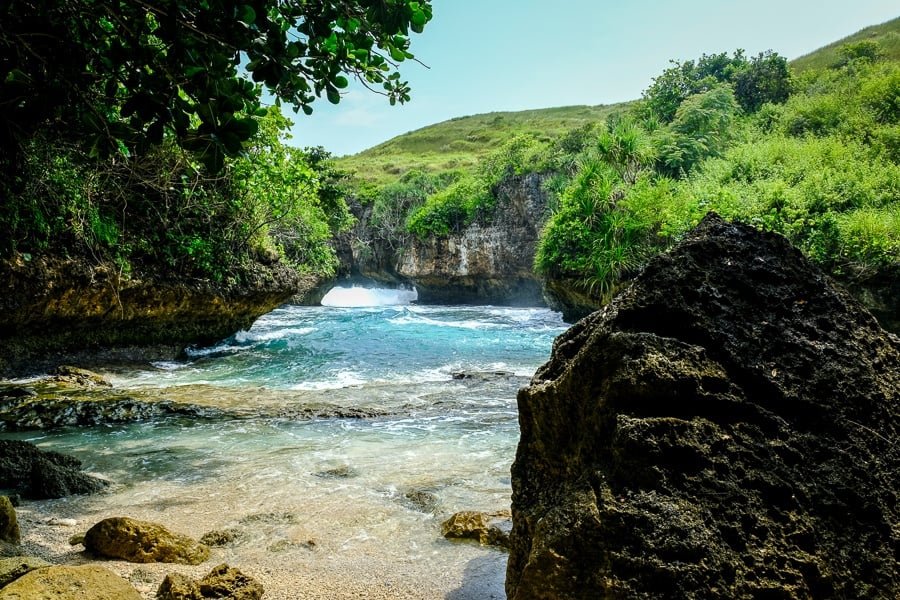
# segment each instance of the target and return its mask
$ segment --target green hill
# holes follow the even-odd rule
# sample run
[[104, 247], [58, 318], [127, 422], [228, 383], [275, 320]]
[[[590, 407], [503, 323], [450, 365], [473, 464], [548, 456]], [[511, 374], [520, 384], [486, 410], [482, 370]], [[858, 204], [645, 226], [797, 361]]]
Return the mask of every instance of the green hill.
[[467, 169], [475, 166], [485, 156], [516, 135], [533, 133], [540, 139], [549, 140], [588, 123], [604, 121], [609, 115], [628, 107], [630, 103], [608, 105], [560, 107], [512, 112], [496, 112], [456, 118], [403, 134], [358, 154], [336, 160], [340, 167], [355, 173], [358, 179], [376, 185], [392, 182], [407, 171], [417, 169], [433, 173], [455, 169]]
[[[352, 156], [337, 159], [339, 166], [353, 173], [359, 182], [379, 186], [395, 181], [406, 172], [417, 169], [430, 173], [459, 169], [468, 170], [477, 165], [482, 158], [515, 135], [532, 133], [540, 139], [549, 140], [587, 123], [604, 121], [610, 114], [625, 111], [633, 102], [606, 105], [561, 107], [511, 112], [496, 112], [456, 118], [406, 133]], [[795, 72], [826, 68], [840, 61], [838, 49], [845, 44], [868, 40], [877, 42], [888, 60], [900, 60], [900, 17], [891, 21], [870, 27], [794, 60], [791, 65]]]
[[894, 61], [900, 61], [900, 16], [890, 21], [865, 28], [853, 34], [791, 61], [791, 65], [796, 72], [803, 72], [808, 70], [829, 68], [839, 62], [841, 57], [838, 49], [845, 45], [866, 41], [876, 42], [883, 52], [886, 59]]

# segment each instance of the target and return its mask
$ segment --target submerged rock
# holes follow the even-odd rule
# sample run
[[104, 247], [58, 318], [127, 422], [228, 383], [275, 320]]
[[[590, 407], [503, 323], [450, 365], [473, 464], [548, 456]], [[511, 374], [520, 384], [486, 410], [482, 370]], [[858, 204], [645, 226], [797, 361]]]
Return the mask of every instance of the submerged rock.
[[16, 544], [20, 542], [21, 535], [14, 506], [8, 497], [4, 496], [0, 496], [0, 541]]
[[456, 513], [441, 524], [442, 535], [449, 539], [466, 539], [477, 540], [480, 544], [509, 548], [509, 523], [510, 515], [509, 511], [501, 511], [489, 513], [474, 511], [462, 511]]
[[108, 482], [90, 476], [80, 471], [81, 463], [75, 458], [50, 451], [42, 451], [29, 442], [10, 440], [0, 440], [0, 488], [16, 489], [26, 497], [36, 499], [59, 498], [75, 494], [87, 494], [96, 492], [106, 487]]
[[87, 531], [84, 538], [84, 545], [87, 550], [99, 555], [111, 558], [119, 558], [130, 562], [141, 563], [159, 562], [197, 565], [209, 559], [209, 547], [187, 536], [171, 532], [160, 524], [123, 517], [114, 517], [102, 520]]
[[900, 340], [882, 330], [873, 317], [780, 237], [709, 216], [676, 249], [655, 259], [612, 304], [577, 324], [555, 342], [552, 356], [518, 397], [521, 437], [513, 470], [513, 525], [506, 585], [509, 600], [670, 597], [690, 598], [795, 597], [896, 598], [900, 587], [900, 443]]
[[50, 599], [59, 600], [141, 600], [141, 596], [127, 581], [105, 568], [93, 565], [82, 566], [53, 566], [30, 571], [0, 590], [0, 600]]
[[64, 383], [69, 383], [81, 386], [94, 387], [111, 387], [110, 383], [97, 373], [89, 370], [66, 365], [61, 365], [56, 368], [52, 379], [57, 382]]

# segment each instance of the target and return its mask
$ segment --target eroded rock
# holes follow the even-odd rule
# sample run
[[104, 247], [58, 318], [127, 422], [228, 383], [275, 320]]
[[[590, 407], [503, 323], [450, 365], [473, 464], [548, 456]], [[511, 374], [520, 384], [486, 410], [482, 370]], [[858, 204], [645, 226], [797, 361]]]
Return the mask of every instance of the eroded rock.
[[204, 598], [227, 598], [231, 600], [259, 600], [263, 595], [264, 589], [256, 580], [237, 569], [224, 564], [219, 564], [207, 576], [200, 580], [199, 585], [201, 593]]
[[93, 565], [82, 566], [53, 566], [30, 571], [0, 590], [0, 600], [41, 600], [45, 599], [62, 600], [141, 600], [141, 596], [127, 581], [105, 568]]
[[200, 564], [209, 558], [209, 548], [190, 537], [170, 531], [160, 524], [123, 517], [113, 517], [102, 520], [87, 531], [84, 538], [84, 545], [87, 550], [99, 555], [111, 558], [119, 558], [130, 562], [141, 563], [160, 562], [165, 563]]
[[87, 494], [96, 492], [106, 487], [108, 482], [90, 476], [80, 471], [81, 463], [76, 458], [50, 451], [41, 450], [31, 443], [13, 440], [0, 440], [0, 488], [16, 489], [26, 497], [36, 499], [59, 498], [75, 494]]
[[156, 596], [156, 600], [204, 600], [198, 583], [192, 579], [184, 575], [177, 573], [173, 573], [166, 576], [157, 591]]
[[509, 525], [510, 515], [509, 511], [499, 511], [490, 513], [475, 511], [462, 511], [456, 513], [442, 523], [441, 530], [444, 537], [451, 539], [466, 539], [477, 540], [480, 544], [509, 548]]
[[900, 585], [900, 501], [900, 341], [880, 328], [874, 318], [782, 238], [710, 216], [675, 249], [655, 259], [610, 305], [577, 324], [555, 342], [552, 356], [518, 397], [521, 438], [512, 472], [514, 521], [506, 585], [509, 600], [672, 597], [689, 598], [896, 598]]

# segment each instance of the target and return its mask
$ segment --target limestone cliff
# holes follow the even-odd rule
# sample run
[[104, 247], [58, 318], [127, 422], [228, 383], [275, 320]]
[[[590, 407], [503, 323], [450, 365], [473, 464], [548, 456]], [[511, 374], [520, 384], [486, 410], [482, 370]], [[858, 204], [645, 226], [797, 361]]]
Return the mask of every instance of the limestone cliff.
[[240, 272], [242, 282], [229, 284], [195, 280], [169, 280], [158, 277], [122, 279], [110, 267], [93, 265], [82, 260], [42, 257], [30, 259], [20, 255], [0, 263], [0, 375], [43, 370], [62, 361], [173, 358], [189, 345], [212, 343], [250, 326], [257, 317], [270, 311], [309, 284], [285, 265], [256, 265]]
[[416, 285], [421, 303], [541, 304], [542, 300], [541, 282], [532, 269], [535, 250], [541, 228], [546, 218], [548, 195], [542, 188], [543, 176], [533, 174], [506, 179], [493, 190], [497, 202], [495, 211], [489, 221], [475, 222], [463, 229], [444, 237], [421, 240], [411, 236], [388, 240], [375, 239], [372, 230], [368, 225], [368, 209], [358, 205], [356, 211], [359, 221], [352, 235], [344, 239], [339, 251], [346, 272], [371, 278], [378, 281]]
[[627, 598], [897, 598], [900, 591], [900, 444], [900, 339], [882, 330], [871, 315], [781, 237], [718, 219], [713, 214], [673, 250], [658, 257], [612, 303], [577, 324], [555, 342], [551, 359], [518, 396], [521, 438], [512, 472], [513, 527], [506, 585], [509, 600]]

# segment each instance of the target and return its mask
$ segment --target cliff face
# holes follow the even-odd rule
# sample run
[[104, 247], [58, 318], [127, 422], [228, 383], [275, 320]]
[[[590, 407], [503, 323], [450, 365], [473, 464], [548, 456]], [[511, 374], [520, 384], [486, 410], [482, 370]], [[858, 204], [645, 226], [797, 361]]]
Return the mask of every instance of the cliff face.
[[243, 283], [230, 285], [201, 281], [168, 281], [156, 279], [120, 279], [112, 269], [75, 260], [42, 257], [27, 261], [19, 256], [0, 264], [0, 376], [44, 369], [62, 361], [137, 360], [176, 357], [187, 345], [212, 343], [250, 326], [254, 321], [309, 285], [292, 270], [280, 264], [269, 266], [258, 265], [242, 273]]
[[475, 223], [446, 237], [420, 240], [412, 236], [390, 241], [373, 239], [373, 232], [368, 226], [368, 207], [357, 207], [355, 212], [359, 222], [352, 236], [338, 245], [346, 273], [361, 275], [379, 281], [415, 285], [419, 292], [419, 301], [425, 303], [481, 303], [534, 305], [543, 303], [540, 279], [533, 272], [532, 266], [539, 233], [546, 218], [548, 195], [542, 188], [543, 177], [534, 174], [507, 179], [495, 188], [496, 210], [489, 223]]
[[882, 330], [872, 316], [780, 237], [708, 216], [677, 248], [657, 258], [611, 304], [583, 320], [556, 341], [551, 359], [518, 396], [521, 438], [512, 472], [514, 522], [506, 585], [509, 599], [811, 597], [896, 598], [900, 588], [900, 501], [900, 340]]

